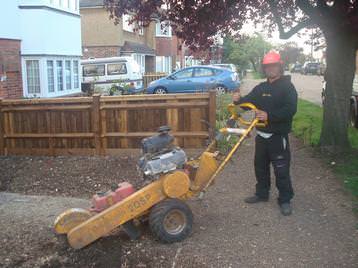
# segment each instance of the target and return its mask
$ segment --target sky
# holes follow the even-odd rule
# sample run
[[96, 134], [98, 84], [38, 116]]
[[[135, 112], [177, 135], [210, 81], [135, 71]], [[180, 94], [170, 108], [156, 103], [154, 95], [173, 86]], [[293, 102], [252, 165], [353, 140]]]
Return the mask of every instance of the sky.
[[[279, 34], [278, 30], [274, 32], [273, 31], [272, 37], [268, 37], [267, 31], [264, 30], [262, 26], [258, 25], [259, 26], [255, 26], [251, 23], [248, 23], [243, 26], [242, 31], [242, 32], [250, 35], [256, 33], [254, 32], [258, 32], [262, 34], [267, 40], [273, 44], [283, 44], [287, 42], [296, 42], [298, 46], [303, 48], [305, 54], [310, 55], [311, 51], [311, 46], [304, 43], [307, 41], [309, 37], [308, 36], [304, 34], [306, 30], [301, 30], [300, 33], [302, 33], [301, 37], [300, 37], [296, 34], [291, 37], [291, 38], [284, 40], [279, 38]], [[313, 51], [313, 57], [316, 59], [321, 59], [322, 55], [322, 50], [318, 50], [320, 51]]]

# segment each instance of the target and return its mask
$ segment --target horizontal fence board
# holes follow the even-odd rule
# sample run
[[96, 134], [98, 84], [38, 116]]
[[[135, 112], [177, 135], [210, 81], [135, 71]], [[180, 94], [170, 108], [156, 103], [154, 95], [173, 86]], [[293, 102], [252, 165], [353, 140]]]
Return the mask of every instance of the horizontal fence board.
[[3, 107], [2, 112], [17, 111], [46, 111], [65, 110], [84, 110], [89, 109], [93, 106], [89, 105], [79, 105], [59, 106], [34, 106], [36, 105], [32, 106], [14, 107], [4, 108]]
[[185, 102], [179, 103], [180, 102], [176, 103], [159, 103], [143, 104], [137, 105], [139, 104], [125, 104], [109, 105], [105, 105], [100, 108], [101, 110], [104, 109], [125, 109], [129, 110], [130, 109], [160, 109], [177, 108], [192, 107], [207, 106], [209, 102], [195, 102], [183, 103]]
[[176, 145], [187, 148], [201, 148], [205, 145], [209, 136], [209, 128], [202, 121], [215, 123], [215, 92], [206, 93], [155, 95], [101, 96], [50, 99], [0, 100], [0, 155], [98, 155], [117, 154], [122, 150], [129, 150], [140, 147], [140, 139], [157, 134], [156, 130], [163, 125], [171, 126]]

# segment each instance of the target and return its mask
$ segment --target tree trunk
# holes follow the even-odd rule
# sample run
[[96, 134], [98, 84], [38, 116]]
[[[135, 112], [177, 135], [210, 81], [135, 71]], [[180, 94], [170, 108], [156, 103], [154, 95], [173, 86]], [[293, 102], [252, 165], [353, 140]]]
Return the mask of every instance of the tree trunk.
[[333, 152], [341, 152], [350, 148], [350, 144], [348, 138], [348, 127], [350, 107], [350, 97], [352, 93], [352, 87], [355, 70], [355, 60], [356, 50], [353, 37], [348, 37], [337, 34], [326, 38], [327, 49], [326, 52], [327, 65], [326, 74], [326, 84], [323, 123], [320, 141], [321, 149]]
[[250, 61], [254, 70], [254, 72], [257, 72], [257, 68], [254, 60], [252, 59], [250, 59]]

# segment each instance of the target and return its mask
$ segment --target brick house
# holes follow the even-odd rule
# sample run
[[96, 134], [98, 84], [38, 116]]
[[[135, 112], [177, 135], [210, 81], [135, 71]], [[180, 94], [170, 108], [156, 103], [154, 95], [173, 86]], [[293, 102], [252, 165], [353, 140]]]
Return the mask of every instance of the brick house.
[[[82, 28], [82, 36], [83, 58], [98, 58], [120, 56], [132, 56], [138, 63], [141, 67], [142, 72], [162, 72], [171, 73], [173, 70], [188, 66], [203, 63], [204, 59], [200, 53], [194, 53], [185, 46], [182, 41], [172, 34], [171, 27], [165, 23], [153, 21], [149, 26], [138, 31], [134, 31], [135, 26], [127, 24], [131, 15], [124, 15], [117, 25], [114, 25], [114, 21], [109, 19], [109, 13], [104, 7], [104, 0], [80, 0], [80, 9]], [[222, 45], [219, 44], [212, 47], [210, 54], [211, 63], [217, 63], [221, 62], [222, 52]]]
[[11, 27], [0, 27], [0, 97], [9, 98], [34, 97], [56, 97], [81, 93], [80, 81], [81, 77], [80, 71], [81, 45], [79, 5], [78, 0], [34, 0], [30, 1], [22, 0], [4, 0], [1, 5], [0, 14], [0, 25], [7, 25], [11, 23]]
[[118, 25], [114, 25], [113, 20], [110, 20], [108, 11], [104, 7], [104, 0], [80, 0], [80, 9], [82, 29], [82, 40], [83, 58], [96, 58], [120, 56], [132, 56], [138, 63], [141, 67], [142, 72], [151, 72], [155, 71], [155, 51], [156, 43], [154, 34], [155, 28], [154, 24], [146, 28], [143, 28], [138, 31], [134, 31], [135, 26], [127, 22], [130, 20], [130, 15], [123, 16]]
[[21, 45], [21, 41], [16, 39], [8, 39], [0, 38], [0, 98], [19, 98], [23, 96], [22, 80], [21, 67], [21, 58], [20, 53]]

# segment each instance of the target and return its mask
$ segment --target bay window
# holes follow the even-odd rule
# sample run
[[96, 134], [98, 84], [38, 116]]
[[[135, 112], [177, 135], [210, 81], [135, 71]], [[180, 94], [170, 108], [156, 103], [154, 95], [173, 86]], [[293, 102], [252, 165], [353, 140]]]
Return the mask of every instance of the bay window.
[[80, 68], [80, 57], [49, 56], [35, 57], [24, 56], [22, 59], [23, 76], [24, 94], [25, 97], [51, 97], [62, 96], [81, 92], [81, 86], [80, 81], [81, 77]]
[[47, 76], [48, 88], [48, 92], [52, 93], [53, 92], [55, 91], [54, 72], [54, 65], [52, 60], [47, 60]]
[[72, 89], [71, 82], [72, 81], [71, 74], [71, 62], [70, 60], [66, 60], [65, 63], [65, 69], [66, 85], [66, 89], [68, 90]]
[[27, 85], [28, 93], [31, 94], [41, 94], [40, 75], [39, 60], [26, 60], [26, 71]]
[[74, 60], [73, 62], [73, 66], [74, 86], [75, 89], [79, 88], [79, 62], [78, 60]]
[[57, 87], [58, 91], [62, 91], [64, 90], [63, 79], [63, 65], [61, 60], [58, 60], [56, 61], [57, 65]]

